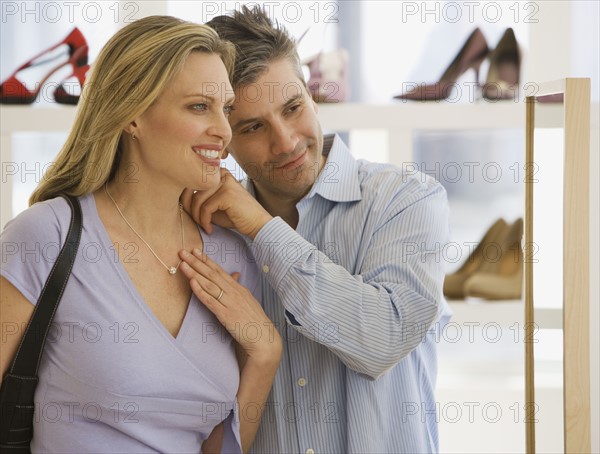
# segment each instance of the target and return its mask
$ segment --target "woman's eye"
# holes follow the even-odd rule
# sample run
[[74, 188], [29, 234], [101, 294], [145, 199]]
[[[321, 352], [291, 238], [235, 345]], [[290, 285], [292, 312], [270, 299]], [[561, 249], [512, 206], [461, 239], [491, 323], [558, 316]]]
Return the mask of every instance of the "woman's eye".
[[229, 106], [225, 106], [223, 110], [224, 110], [225, 115], [229, 116], [235, 109], [232, 105], [227, 105]]
[[208, 105], [204, 103], [201, 103], [197, 104], [191, 105], [194, 110], [202, 112], [207, 110], [208, 109]]

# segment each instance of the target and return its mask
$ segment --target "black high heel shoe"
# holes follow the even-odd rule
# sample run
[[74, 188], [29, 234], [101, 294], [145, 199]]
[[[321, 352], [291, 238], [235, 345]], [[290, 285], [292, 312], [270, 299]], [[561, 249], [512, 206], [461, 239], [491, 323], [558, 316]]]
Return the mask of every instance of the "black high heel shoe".
[[475, 70], [477, 82], [479, 79], [479, 69], [481, 64], [489, 53], [489, 49], [485, 38], [480, 29], [476, 28], [471, 34], [459, 52], [442, 75], [439, 81], [433, 84], [422, 84], [416, 87], [407, 93], [395, 96], [394, 99], [428, 101], [445, 99], [449, 96], [451, 87], [461, 75], [471, 68]]
[[512, 99], [516, 99], [518, 92], [520, 76], [521, 57], [518, 45], [512, 28], [508, 28], [504, 33], [495, 49], [489, 55], [490, 62], [486, 82], [482, 88], [482, 96], [487, 99], [493, 100]]

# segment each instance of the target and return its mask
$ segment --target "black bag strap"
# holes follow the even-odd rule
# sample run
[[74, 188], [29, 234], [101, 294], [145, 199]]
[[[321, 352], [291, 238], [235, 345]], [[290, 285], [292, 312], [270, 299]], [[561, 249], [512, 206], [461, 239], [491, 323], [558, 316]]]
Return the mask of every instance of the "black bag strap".
[[18, 376], [36, 376], [48, 331], [65, 288], [73, 266], [79, 245], [82, 231], [82, 211], [78, 198], [70, 195], [63, 195], [70, 206], [72, 214], [69, 228], [66, 240], [45, 284], [23, 337], [8, 373]]

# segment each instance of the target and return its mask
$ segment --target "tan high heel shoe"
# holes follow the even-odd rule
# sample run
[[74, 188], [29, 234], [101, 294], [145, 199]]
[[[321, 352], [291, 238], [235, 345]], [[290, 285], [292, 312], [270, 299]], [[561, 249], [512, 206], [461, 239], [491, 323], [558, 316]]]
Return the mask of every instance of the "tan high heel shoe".
[[471, 68], [475, 71], [476, 79], [479, 82], [479, 68], [489, 53], [489, 49], [485, 38], [480, 29], [476, 28], [471, 34], [459, 52], [441, 76], [438, 82], [431, 84], [420, 84], [408, 92], [400, 95], [394, 96], [395, 99], [405, 100], [426, 101], [433, 101], [446, 99], [449, 95], [452, 87], [461, 75]]
[[501, 300], [520, 299], [522, 294], [523, 276], [523, 254], [521, 244], [523, 233], [523, 219], [519, 218], [505, 231], [505, 235], [499, 243], [501, 254], [497, 261], [486, 260], [477, 272], [476, 272], [465, 281], [463, 289], [465, 296], [479, 297], [491, 300]]
[[517, 99], [519, 86], [521, 62], [521, 53], [514, 32], [512, 28], [507, 28], [499, 42], [496, 48], [489, 53], [489, 60], [490, 62], [486, 82], [482, 87], [482, 96], [487, 99], [493, 100], [512, 99]]
[[450, 299], [463, 299], [465, 295], [463, 290], [464, 282], [482, 266], [486, 259], [486, 249], [490, 244], [495, 243], [504, 236], [507, 224], [501, 217], [489, 228], [480, 242], [461, 267], [456, 272], [446, 275], [444, 282], [444, 295]]

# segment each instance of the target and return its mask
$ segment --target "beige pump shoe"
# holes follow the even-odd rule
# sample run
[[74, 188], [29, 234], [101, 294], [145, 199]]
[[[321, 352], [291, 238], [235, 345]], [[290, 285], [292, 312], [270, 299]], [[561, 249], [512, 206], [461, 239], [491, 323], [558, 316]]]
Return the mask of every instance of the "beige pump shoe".
[[490, 254], [496, 251], [497, 247], [488, 250], [490, 244], [499, 242], [505, 234], [507, 227], [506, 222], [502, 219], [498, 219], [488, 230], [481, 241], [462, 266], [456, 272], [446, 275], [444, 283], [444, 295], [450, 299], [463, 299], [465, 296], [463, 288], [465, 281], [480, 269]]
[[497, 260], [488, 260], [483, 263], [479, 270], [465, 281], [463, 289], [465, 296], [479, 297], [491, 300], [501, 300], [520, 299], [522, 294], [523, 274], [523, 254], [521, 244], [523, 233], [523, 219], [520, 218], [505, 230], [504, 236], [498, 243], [501, 252]]

